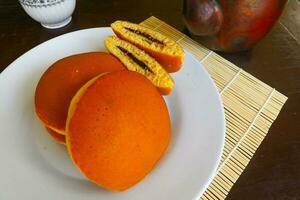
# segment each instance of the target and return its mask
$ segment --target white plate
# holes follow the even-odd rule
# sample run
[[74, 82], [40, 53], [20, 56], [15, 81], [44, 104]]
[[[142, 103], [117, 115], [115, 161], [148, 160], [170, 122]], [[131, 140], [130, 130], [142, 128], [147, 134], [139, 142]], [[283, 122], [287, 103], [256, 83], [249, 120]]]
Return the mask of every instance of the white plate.
[[95, 28], [70, 33], [50, 40], [32, 49], [13, 62], [0, 76], [0, 156], [1, 160], [0, 169], [0, 199], [11, 200], [21, 199], [26, 200], [40, 199], [47, 200], [64, 200], [68, 199], [77, 200], [187, 200], [197, 199], [202, 194], [214, 175], [219, 162], [224, 142], [225, 131], [224, 112], [219, 95], [213, 82], [201, 64], [187, 52], [183, 68], [177, 73], [172, 74], [175, 81], [175, 87], [171, 95], [165, 98], [170, 112], [172, 124], [172, 133], [171, 144], [163, 158], [149, 175], [138, 184], [125, 192], [119, 193], [110, 192], [100, 188], [91, 183], [79, 174], [71, 163], [64, 146], [55, 143], [47, 134], [34, 113], [34, 94], [37, 83], [42, 74], [50, 64], [61, 58], [69, 55], [84, 52], [105, 50], [103, 43], [105, 37], [112, 34], [111, 28]]

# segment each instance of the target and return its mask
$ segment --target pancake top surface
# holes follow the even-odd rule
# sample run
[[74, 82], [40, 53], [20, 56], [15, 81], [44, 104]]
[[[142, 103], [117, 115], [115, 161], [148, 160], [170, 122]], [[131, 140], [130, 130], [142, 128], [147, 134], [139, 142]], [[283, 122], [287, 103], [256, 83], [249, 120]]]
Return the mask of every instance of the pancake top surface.
[[74, 110], [68, 115], [67, 134], [66, 136], [68, 149], [75, 164], [88, 178], [97, 184], [114, 191], [122, 191], [132, 186], [138, 182], [151, 171], [166, 149], [169, 143], [170, 137], [170, 120], [167, 108], [164, 100], [157, 90], [149, 80], [135, 72], [125, 71], [119, 71], [103, 75], [93, 83], [81, 95], [76, 95], [71, 104], [70, 110]]
[[35, 100], [36, 112], [39, 117], [48, 127], [58, 131], [64, 131], [67, 115], [69, 105], [72, 98], [79, 88], [92, 78], [102, 73], [124, 69], [124, 66], [114, 57], [108, 53], [100, 52], [91, 52], [70, 56], [62, 59], [56, 62], [46, 70], [46, 71], [42, 76], [37, 86], [35, 96]]

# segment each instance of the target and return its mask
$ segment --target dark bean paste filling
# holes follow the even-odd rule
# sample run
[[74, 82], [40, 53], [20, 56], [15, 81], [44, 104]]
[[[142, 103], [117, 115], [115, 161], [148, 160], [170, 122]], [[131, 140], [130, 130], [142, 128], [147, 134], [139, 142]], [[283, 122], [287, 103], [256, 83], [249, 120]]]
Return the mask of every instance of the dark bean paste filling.
[[154, 38], [150, 35], [146, 33], [142, 32], [138, 30], [130, 29], [132, 28], [125, 27], [125, 29], [129, 31], [137, 34], [148, 39], [149, 40], [153, 42], [155, 42], [159, 44], [163, 45], [165, 44], [161, 41], [155, 38]]
[[122, 51], [124, 53], [129, 57], [137, 64], [142, 68], [147, 71], [151, 73], [153, 73], [153, 71], [143, 62], [138, 59], [131, 53], [122, 47], [118, 46], [118, 49]]

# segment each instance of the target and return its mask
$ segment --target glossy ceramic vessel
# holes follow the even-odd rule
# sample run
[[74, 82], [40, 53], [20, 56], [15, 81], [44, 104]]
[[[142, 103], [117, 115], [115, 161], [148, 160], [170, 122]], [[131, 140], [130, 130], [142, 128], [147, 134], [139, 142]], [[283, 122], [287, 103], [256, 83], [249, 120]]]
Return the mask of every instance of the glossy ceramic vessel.
[[66, 25], [70, 22], [72, 18], [72, 14], [75, 8], [76, 2], [76, 0], [19, 0], [20, 3], [24, 9], [27, 14], [35, 20], [41, 23], [42, 26], [46, 28], [53, 29], [60, 28]]
[[247, 50], [258, 42], [269, 32], [280, 16], [283, 10], [287, 0], [184, 0], [183, 11], [183, 17], [188, 30], [193, 34], [193, 38], [199, 41], [210, 49], [221, 51], [229, 51], [227, 52]]

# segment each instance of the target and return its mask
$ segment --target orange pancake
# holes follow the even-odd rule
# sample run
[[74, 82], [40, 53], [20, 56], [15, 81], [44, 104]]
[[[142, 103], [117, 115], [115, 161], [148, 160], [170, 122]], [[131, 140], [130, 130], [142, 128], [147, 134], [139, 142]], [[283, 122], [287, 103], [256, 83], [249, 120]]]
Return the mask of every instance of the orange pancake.
[[85, 53], [71, 56], [62, 59], [56, 62], [46, 70], [46, 71], [42, 76], [37, 86], [35, 94], [35, 106], [36, 112], [41, 121], [49, 128], [60, 134], [64, 134], [67, 115], [70, 102], [72, 98], [80, 87], [92, 78], [104, 72], [109, 72], [126, 69], [125, 68], [122, 63], [116, 58], [108, 53], [100, 52], [93, 52], [89, 53]]
[[70, 155], [74, 163], [85, 176], [96, 184], [113, 191], [122, 191], [127, 189], [139, 182], [150, 172], [161, 157], [169, 144], [171, 128], [169, 114], [164, 100], [154, 85], [146, 78], [138, 73], [124, 70], [103, 75], [90, 81], [78, 91], [71, 102], [67, 121], [66, 136], [67, 147]]
[[50, 136], [57, 142], [61, 144], [65, 144], [64, 145], [66, 144], [65, 137], [65, 136], [54, 131], [46, 127], [45, 127]]

